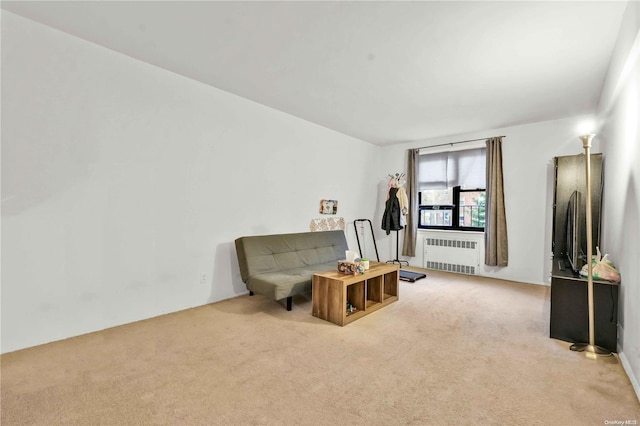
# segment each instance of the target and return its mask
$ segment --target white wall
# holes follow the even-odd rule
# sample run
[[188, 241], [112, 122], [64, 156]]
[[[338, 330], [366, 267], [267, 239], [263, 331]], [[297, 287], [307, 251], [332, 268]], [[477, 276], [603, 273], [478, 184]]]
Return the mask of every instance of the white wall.
[[[240, 279], [233, 240], [244, 235], [308, 231], [311, 219], [319, 217], [319, 201], [324, 198], [339, 200], [338, 215], [350, 222], [375, 210], [375, 181], [381, 177], [371, 165], [378, 163], [379, 148], [141, 62], [4, 11], [2, 15], [2, 353], [232, 297], [247, 292]], [[353, 232], [349, 232], [350, 245], [354, 248]]]
[[603, 250], [610, 255], [620, 269], [622, 279], [619, 298], [619, 323], [618, 348], [622, 362], [640, 400], [640, 261], [640, 165], [640, 2], [629, 2], [624, 17], [608, 73], [599, 109], [599, 119], [603, 123], [598, 136], [604, 153], [605, 169], [605, 188], [603, 204]]
[[[583, 122], [594, 119], [590, 115], [570, 118], [464, 134], [428, 140], [417, 141], [384, 148], [382, 157], [383, 169], [394, 170], [406, 170], [406, 149], [495, 136], [506, 136], [503, 140], [503, 159], [505, 198], [509, 244], [509, 266], [503, 268], [481, 265], [480, 275], [535, 284], [550, 285], [552, 242], [551, 244], [554, 181], [553, 158], [557, 156], [572, 155], [583, 153], [582, 143], [578, 137], [577, 129]], [[408, 259], [412, 265], [423, 266], [423, 250], [422, 243], [424, 231], [419, 231], [416, 252], [416, 257]], [[381, 240], [378, 244], [386, 250], [390, 249], [389, 238]], [[595, 142], [592, 152], [598, 152], [598, 146]]]

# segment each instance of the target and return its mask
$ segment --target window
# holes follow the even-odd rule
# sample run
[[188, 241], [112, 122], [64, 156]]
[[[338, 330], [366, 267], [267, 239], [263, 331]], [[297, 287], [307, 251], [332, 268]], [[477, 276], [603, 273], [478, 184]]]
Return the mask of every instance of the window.
[[485, 218], [485, 195], [486, 179], [485, 175], [486, 161], [486, 148], [481, 148], [467, 150], [420, 155], [418, 171], [419, 191], [419, 227], [429, 229], [445, 229], [479, 231], [484, 230]]

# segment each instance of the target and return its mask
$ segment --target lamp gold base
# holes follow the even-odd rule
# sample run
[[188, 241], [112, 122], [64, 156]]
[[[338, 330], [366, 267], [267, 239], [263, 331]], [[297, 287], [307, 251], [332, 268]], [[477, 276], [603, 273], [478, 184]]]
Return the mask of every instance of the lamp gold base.
[[570, 350], [578, 352], [585, 352], [585, 357], [594, 360], [601, 358], [613, 356], [613, 353], [606, 349], [599, 346], [585, 343], [577, 343], [570, 346]]

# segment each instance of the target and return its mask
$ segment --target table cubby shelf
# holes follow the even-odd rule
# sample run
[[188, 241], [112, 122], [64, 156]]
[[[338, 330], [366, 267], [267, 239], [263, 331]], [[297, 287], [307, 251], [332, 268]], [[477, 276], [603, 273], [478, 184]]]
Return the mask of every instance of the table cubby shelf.
[[[336, 270], [313, 275], [312, 306], [312, 314], [317, 317], [334, 323], [343, 326], [398, 300], [399, 270], [399, 265], [372, 262], [369, 269], [364, 274], [354, 275], [342, 274]], [[355, 311], [349, 312], [348, 303], [354, 307]]]

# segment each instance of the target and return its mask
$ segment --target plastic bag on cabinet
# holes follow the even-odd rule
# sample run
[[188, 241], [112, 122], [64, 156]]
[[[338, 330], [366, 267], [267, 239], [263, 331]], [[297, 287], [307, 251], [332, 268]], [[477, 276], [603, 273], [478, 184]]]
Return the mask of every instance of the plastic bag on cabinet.
[[[616, 282], [620, 282], [621, 278], [619, 272], [612, 261], [608, 258], [609, 254], [605, 254], [602, 258], [599, 247], [596, 248], [597, 255], [592, 256], [592, 269], [593, 279], [598, 280], [602, 280]], [[585, 264], [580, 271], [580, 275], [583, 277], [588, 277], [588, 264]]]

